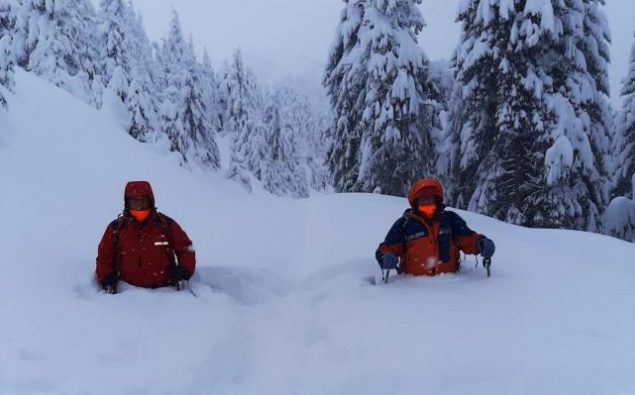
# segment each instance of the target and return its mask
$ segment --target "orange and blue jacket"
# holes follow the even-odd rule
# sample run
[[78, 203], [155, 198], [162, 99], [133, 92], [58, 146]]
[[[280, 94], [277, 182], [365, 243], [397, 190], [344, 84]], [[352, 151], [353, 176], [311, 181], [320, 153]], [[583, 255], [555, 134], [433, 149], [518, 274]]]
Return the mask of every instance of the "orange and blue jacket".
[[420, 276], [432, 276], [442, 273], [451, 273], [459, 271], [460, 259], [459, 251], [469, 254], [478, 254], [478, 241], [483, 236], [471, 230], [459, 215], [451, 211], [442, 210], [432, 219], [428, 220], [419, 215], [413, 209], [408, 209], [400, 219], [392, 226], [385, 239], [379, 246], [376, 253], [376, 258], [380, 263], [384, 254], [392, 253], [400, 257], [399, 273]]

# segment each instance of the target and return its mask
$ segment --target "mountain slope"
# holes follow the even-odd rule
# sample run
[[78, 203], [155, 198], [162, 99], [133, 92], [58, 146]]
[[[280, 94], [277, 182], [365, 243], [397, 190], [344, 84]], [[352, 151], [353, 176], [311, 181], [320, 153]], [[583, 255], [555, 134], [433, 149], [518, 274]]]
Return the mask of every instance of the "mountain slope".
[[[21, 70], [17, 75], [17, 95], [10, 98], [11, 109], [0, 134], [0, 244], [3, 280], [0, 289], [0, 394], [404, 394], [417, 393], [446, 394], [635, 394], [635, 332], [634, 245], [598, 235], [577, 232], [523, 229], [470, 213], [460, 212], [471, 226], [497, 242], [492, 278], [488, 279], [470, 256], [463, 263], [463, 274], [434, 278], [400, 278], [385, 286], [371, 286], [363, 279], [378, 272], [373, 256], [375, 247], [405, 207], [405, 199], [363, 194], [323, 195], [304, 200], [279, 199], [264, 193], [248, 194], [216, 174], [192, 173], [177, 166], [177, 160], [137, 142], [120, 129], [112, 110], [97, 111]], [[96, 247], [106, 225], [121, 211], [123, 187], [129, 179], [147, 179], [153, 184], [159, 208], [180, 222], [195, 243], [199, 265], [198, 280], [191, 286], [198, 296], [169, 289], [150, 291], [126, 287], [118, 296], [99, 294], [91, 283]]]

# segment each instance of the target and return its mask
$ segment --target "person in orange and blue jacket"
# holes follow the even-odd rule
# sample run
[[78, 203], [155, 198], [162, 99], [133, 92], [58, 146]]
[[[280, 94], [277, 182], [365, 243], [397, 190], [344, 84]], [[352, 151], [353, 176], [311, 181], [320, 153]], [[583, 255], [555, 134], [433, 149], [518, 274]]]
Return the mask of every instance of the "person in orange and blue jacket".
[[388, 233], [383, 243], [380, 244], [376, 252], [377, 261], [382, 269], [396, 269], [399, 273], [420, 276], [433, 276], [443, 273], [457, 273], [460, 268], [459, 251], [469, 254], [479, 254], [486, 258], [491, 258], [496, 250], [492, 240], [471, 230], [460, 216], [454, 212], [445, 210], [443, 186], [435, 179], [420, 179], [411, 188], [408, 198], [411, 208], [405, 211], [404, 215], [396, 221]]

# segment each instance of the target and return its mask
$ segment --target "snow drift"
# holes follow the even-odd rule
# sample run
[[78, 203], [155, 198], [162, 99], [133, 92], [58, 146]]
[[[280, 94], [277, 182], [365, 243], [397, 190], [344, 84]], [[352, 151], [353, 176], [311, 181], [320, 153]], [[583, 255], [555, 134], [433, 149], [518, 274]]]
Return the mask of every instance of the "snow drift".
[[[0, 293], [0, 394], [382, 394], [630, 394], [635, 393], [635, 302], [633, 244], [582, 232], [524, 229], [470, 213], [460, 212], [471, 226], [497, 242], [492, 278], [488, 279], [471, 256], [464, 261], [462, 274], [434, 278], [401, 278], [385, 286], [371, 286], [363, 279], [378, 272], [373, 256], [376, 246], [405, 207], [406, 200], [367, 194], [322, 195], [303, 200], [276, 198], [264, 192], [247, 194], [237, 185], [214, 174], [191, 173], [179, 167], [177, 159], [136, 142], [121, 129], [108, 109], [97, 111], [48, 84], [19, 71], [16, 96], [10, 96], [11, 111], [0, 122], [0, 249], [3, 253]], [[99, 293], [92, 284], [96, 247], [105, 227], [122, 208], [125, 181], [145, 178], [153, 184], [159, 209], [176, 219], [194, 240], [199, 264], [198, 279], [192, 286], [198, 297], [169, 289], [150, 291], [129, 287], [116, 297]]]

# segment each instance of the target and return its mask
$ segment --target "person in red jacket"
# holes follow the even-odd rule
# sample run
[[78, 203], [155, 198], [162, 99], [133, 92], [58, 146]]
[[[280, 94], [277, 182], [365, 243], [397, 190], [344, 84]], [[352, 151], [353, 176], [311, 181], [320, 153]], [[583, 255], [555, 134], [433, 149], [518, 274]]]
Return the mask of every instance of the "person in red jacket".
[[133, 181], [126, 185], [124, 195], [124, 212], [114, 221], [109, 224], [99, 245], [96, 261], [96, 279], [104, 290], [109, 293], [116, 293], [118, 281], [122, 280], [136, 286], [150, 288], [169, 286], [180, 286], [183, 281], [188, 281], [195, 272], [195, 253], [191, 241], [175, 220], [157, 211], [153, 191], [148, 181]]
[[495, 249], [493, 241], [471, 230], [460, 216], [454, 212], [445, 210], [443, 186], [435, 179], [420, 179], [411, 188], [408, 198], [411, 208], [405, 211], [404, 215], [396, 221], [376, 251], [376, 258], [381, 268], [386, 270], [395, 269], [400, 273], [418, 276], [432, 276], [443, 273], [454, 273], [459, 271], [460, 260], [459, 251], [469, 254], [479, 254], [488, 259], [493, 256]]

